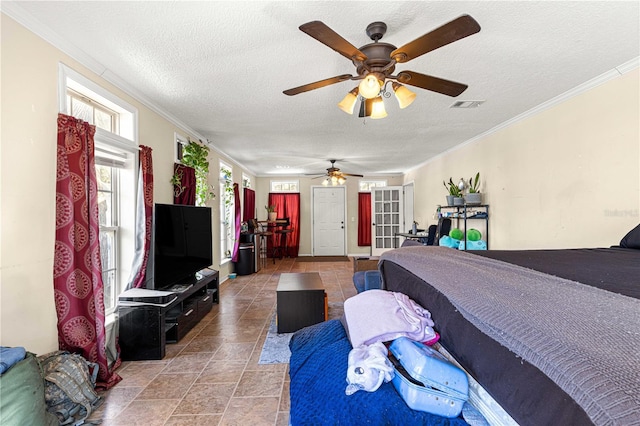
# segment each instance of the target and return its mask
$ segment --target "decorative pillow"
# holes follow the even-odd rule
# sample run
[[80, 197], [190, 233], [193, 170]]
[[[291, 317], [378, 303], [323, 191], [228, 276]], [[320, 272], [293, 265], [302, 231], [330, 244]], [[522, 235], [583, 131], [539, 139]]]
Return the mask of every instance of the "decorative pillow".
[[640, 249], [640, 224], [639, 224], [625, 235], [620, 242], [620, 246], [626, 248], [636, 249]]

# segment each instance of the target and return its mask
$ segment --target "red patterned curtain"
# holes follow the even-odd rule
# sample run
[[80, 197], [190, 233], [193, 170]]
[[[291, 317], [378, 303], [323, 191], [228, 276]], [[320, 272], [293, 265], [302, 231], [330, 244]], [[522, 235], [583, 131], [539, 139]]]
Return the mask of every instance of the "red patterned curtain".
[[[269, 193], [268, 205], [275, 205], [275, 210], [277, 213], [277, 218], [289, 218], [290, 222], [289, 228], [293, 231], [287, 234], [287, 251], [286, 255], [293, 258], [298, 257], [300, 236], [300, 193]], [[267, 249], [271, 252], [270, 247]], [[267, 240], [269, 244], [271, 241]]]
[[139, 175], [137, 193], [136, 230], [136, 246], [134, 262], [132, 269], [132, 276], [127, 288], [138, 288], [142, 287], [145, 281], [145, 276], [151, 244], [152, 221], [153, 215], [153, 179], [152, 148], [145, 146], [140, 146], [139, 159]]
[[180, 184], [174, 184], [174, 204], [193, 205], [195, 206], [196, 202], [196, 184], [195, 169], [181, 164], [175, 163], [174, 166], [174, 176], [178, 176], [180, 179]]
[[243, 197], [244, 195], [243, 212], [243, 221], [247, 222], [252, 219], [256, 218], [255, 205], [255, 191], [248, 188], [244, 188]]
[[358, 192], [358, 246], [371, 246], [371, 192]]
[[[97, 185], [94, 152], [94, 141], [95, 127], [83, 121], [63, 114], [58, 114], [56, 198], [56, 237], [54, 257], [54, 292], [57, 318], [59, 349], [82, 354], [88, 361], [99, 364], [98, 385], [105, 388], [110, 388], [122, 379], [109, 368], [106, 352], [105, 315], [102, 274], [99, 241], [99, 217], [97, 199]], [[119, 359], [114, 365], [114, 370], [119, 364]]]
[[232, 253], [232, 262], [237, 262], [238, 258], [238, 253], [240, 241], [241, 225], [241, 208], [238, 184], [234, 182], [233, 187], [234, 198], [235, 216], [235, 232], [234, 245]]

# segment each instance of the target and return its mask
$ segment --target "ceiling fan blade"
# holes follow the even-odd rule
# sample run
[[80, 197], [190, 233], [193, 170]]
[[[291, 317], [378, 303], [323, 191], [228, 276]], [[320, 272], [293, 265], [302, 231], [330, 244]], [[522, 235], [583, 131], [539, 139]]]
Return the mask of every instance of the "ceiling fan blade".
[[467, 89], [467, 85], [448, 80], [443, 79], [411, 71], [402, 71], [397, 75], [397, 80], [401, 83], [417, 87], [436, 92], [453, 97], [455, 97], [459, 95]]
[[291, 96], [308, 91], [313, 90], [344, 81], [353, 78], [349, 73], [341, 75], [326, 79], [311, 83], [301, 86], [283, 91], [284, 94]]
[[355, 58], [362, 61], [366, 60], [367, 56], [321, 21], [314, 21], [303, 24], [299, 28], [299, 29], [320, 42], [324, 44], [345, 57], [351, 60]]
[[402, 46], [391, 52], [390, 57], [394, 59], [399, 63], [403, 63], [416, 58], [424, 54], [461, 39], [476, 33], [480, 31], [480, 26], [470, 15], [463, 15], [426, 34]]
[[364, 177], [363, 175], [359, 174], [341, 173], [346, 176], [359, 177]]

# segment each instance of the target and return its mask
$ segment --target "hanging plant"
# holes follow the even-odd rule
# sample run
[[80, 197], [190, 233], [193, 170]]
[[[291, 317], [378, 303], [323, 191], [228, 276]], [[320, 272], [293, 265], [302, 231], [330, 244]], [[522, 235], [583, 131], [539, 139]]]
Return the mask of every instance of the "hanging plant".
[[221, 178], [224, 182], [225, 199], [224, 200], [227, 207], [230, 205], [233, 199], [234, 195], [233, 183], [231, 179], [231, 169], [221, 168], [220, 170], [222, 174]]
[[208, 183], [209, 166], [208, 157], [210, 148], [200, 142], [190, 141], [183, 149], [183, 153], [182, 164], [195, 169], [196, 183], [196, 205], [204, 206], [207, 201], [216, 197], [213, 191], [213, 186]]
[[178, 197], [185, 191], [186, 187], [183, 186], [182, 183], [183, 174], [182, 171], [177, 171], [172, 177], [170, 181], [171, 185], [172, 183], [174, 187], [174, 197]]

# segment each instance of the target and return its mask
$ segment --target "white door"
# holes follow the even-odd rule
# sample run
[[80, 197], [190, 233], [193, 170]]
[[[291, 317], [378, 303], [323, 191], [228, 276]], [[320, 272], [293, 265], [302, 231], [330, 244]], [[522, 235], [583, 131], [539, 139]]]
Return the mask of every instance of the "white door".
[[[412, 226], [415, 219], [414, 216], [414, 187], [412, 182], [407, 184], [403, 185], [403, 224], [401, 227], [401, 232], [408, 233], [412, 230]], [[397, 246], [401, 246], [405, 238], [403, 237], [399, 237], [396, 242]]]
[[401, 229], [403, 218], [403, 206], [402, 187], [384, 187], [372, 189], [372, 256], [378, 256], [386, 251], [394, 248], [395, 233], [405, 232]]
[[313, 187], [313, 256], [345, 256], [345, 201], [346, 191], [345, 187], [339, 186], [334, 187]]

